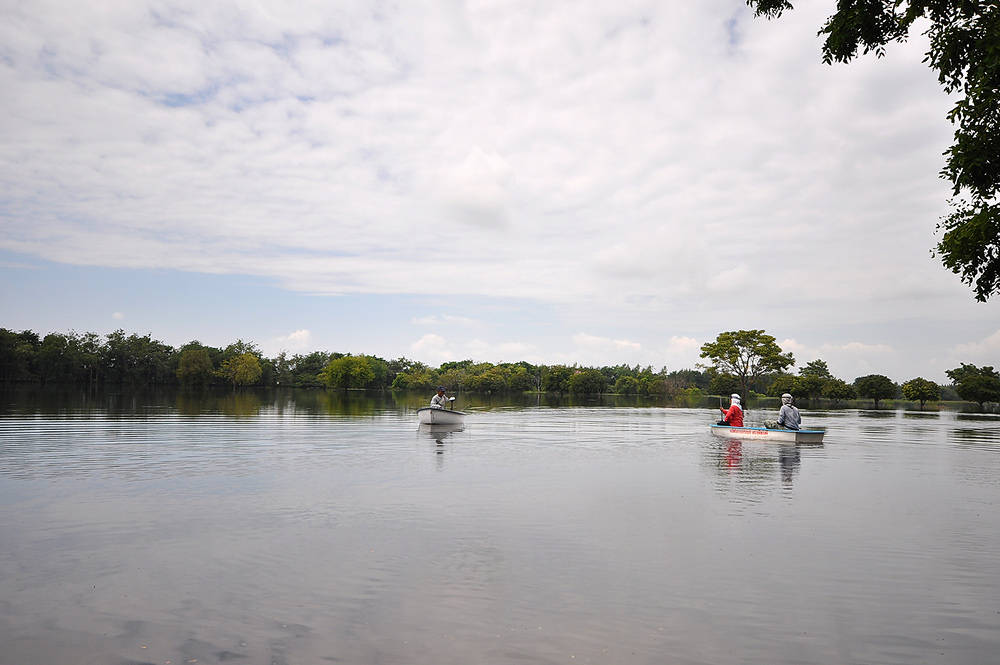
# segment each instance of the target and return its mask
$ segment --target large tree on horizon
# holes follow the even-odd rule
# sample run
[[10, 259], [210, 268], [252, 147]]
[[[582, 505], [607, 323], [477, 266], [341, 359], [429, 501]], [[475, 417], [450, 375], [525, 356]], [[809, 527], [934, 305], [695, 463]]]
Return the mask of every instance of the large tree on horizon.
[[953, 381], [956, 392], [964, 400], [979, 403], [981, 411], [985, 409], [985, 402], [1000, 402], [1000, 374], [991, 366], [978, 367], [972, 364], [961, 363], [960, 367], [946, 371], [946, 375]]
[[775, 338], [762, 330], [741, 330], [720, 333], [715, 341], [702, 344], [700, 357], [711, 359], [712, 365], [718, 372], [736, 377], [740, 384], [740, 394], [744, 401], [763, 375], [783, 370], [795, 363], [791, 352], [783, 353]]
[[875, 408], [878, 409], [881, 401], [895, 397], [897, 389], [897, 385], [887, 376], [879, 374], [872, 374], [861, 377], [855, 379], [854, 384], [859, 395], [863, 397], [868, 397], [874, 400]]
[[[904, 42], [917, 20], [927, 20], [930, 46], [924, 60], [937, 74], [945, 93], [958, 95], [956, 103], [947, 117], [957, 128], [941, 176], [952, 182], [952, 212], [938, 224], [938, 232], [943, 232], [935, 250], [943, 264], [974, 290], [976, 299], [983, 302], [1000, 292], [1000, 77], [1000, 3], [984, 0], [838, 0], [836, 11], [818, 32], [826, 37], [822, 49], [824, 63], [848, 63], [860, 54], [874, 53], [880, 58], [890, 42]], [[794, 6], [786, 0], [746, 0], [758, 16], [776, 18]]]

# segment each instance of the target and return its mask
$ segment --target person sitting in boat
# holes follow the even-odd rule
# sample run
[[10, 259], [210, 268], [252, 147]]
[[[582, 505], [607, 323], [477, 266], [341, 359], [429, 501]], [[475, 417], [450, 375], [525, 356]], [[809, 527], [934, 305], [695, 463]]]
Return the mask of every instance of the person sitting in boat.
[[799, 411], [793, 404], [793, 399], [792, 395], [788, 393], [784, 393], [781, 397], [782, 403], [777, 420], [769, 420], [765, 421], [765, 427], [769, 429], [778, 429], [799, 430], [801, 425], [801, 417]]
[[743, 427], [743, 412], [740, 403], [740, 396], [737, 394], [731, 394], [731, 405], [728, 410], [719, 407], [723, 414], [723, 419], [717, 424], [722, 425], [728, 425], [731, 427]]
[[431, 408], [445, 408], [449, 400], [445, 394], [445, 387], [441, 386], [438, 389], [437, 394], [432, 397], [430, 404]]

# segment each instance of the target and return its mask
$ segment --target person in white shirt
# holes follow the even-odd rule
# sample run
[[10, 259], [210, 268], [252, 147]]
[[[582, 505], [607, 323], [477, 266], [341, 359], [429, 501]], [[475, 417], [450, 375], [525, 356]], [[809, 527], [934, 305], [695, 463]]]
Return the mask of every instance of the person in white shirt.
[[771, 420], [765, 421], [765, 426], [769, 429], [780, 429], [799, 430], [801, 425], [801, 417], [798, 409], [792, 404], [793, 398], [791, 394], [786, 393], [781, 396], [782, 402], [778, 417], [776, 421]]
[[445, 408], [449, 399], [445, 395], [445, 389], [442, 385], [438, 390], [437, 394], [432, 397], [430, 404], [431, 408]]

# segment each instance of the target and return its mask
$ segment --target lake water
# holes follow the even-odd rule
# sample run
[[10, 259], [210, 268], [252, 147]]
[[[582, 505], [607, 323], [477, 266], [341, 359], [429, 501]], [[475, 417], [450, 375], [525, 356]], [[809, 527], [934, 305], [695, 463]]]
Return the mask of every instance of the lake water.
[[1000, 663], [1000, 418], [954, 411], [803, 411], [804, 424], [828, 430], [822, 446], [725, 441], [708, 433], [718, 413], [710, 408], [645, 406], [622, 401], [544, 403], [536, 398], [473, 404], [463, 430], [434, 432], [417, 426], [415, 411], [426, 398], [349, 397], [320, 392], [229, 395], [212, 400], [184, 395], [65, 395], [54, 403], [37, 395], [7, 396], [0, 413], [0, 665], [187, 663], [293, 664], [608, 663], [676, 664]]

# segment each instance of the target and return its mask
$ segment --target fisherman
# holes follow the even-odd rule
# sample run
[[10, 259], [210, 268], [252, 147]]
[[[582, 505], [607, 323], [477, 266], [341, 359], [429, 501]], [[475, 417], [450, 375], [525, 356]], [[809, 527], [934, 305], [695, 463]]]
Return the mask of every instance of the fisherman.
[[727, 425], [731, 427], [743, 427], [743, 411], [740, 405], [740, 396], [737, 394], [731, 394], [731, 405], [728, 410], [719, 407], [723, 414], [723, 419], [717, 424], [722, 425]]
[[445, 387], [441, 385], [438, 389], [437, 394], [432, 397], [430, 404], [431, 408], [444, 408], [449, 400], [445, 395]]
[[793, 399], [792, 395], [788, 393], [784, 393], [781, 397], [782, 403], [777, 420], [769, 420], [765, 421], [765, 427], [769, 429], [778, 429], [799, 430], [801, 425], [801, 417], [799, 411], [793, 404]]

